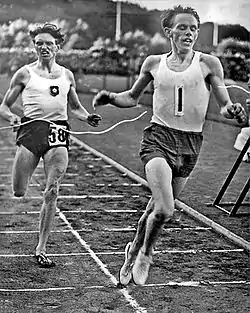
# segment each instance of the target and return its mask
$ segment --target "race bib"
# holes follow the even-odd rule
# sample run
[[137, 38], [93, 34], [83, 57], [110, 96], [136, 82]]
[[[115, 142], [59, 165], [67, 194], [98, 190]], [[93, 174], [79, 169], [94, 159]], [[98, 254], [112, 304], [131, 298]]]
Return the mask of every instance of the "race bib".
[[50, 125], [48, 141], [49, 142], [49, 146], [56, 146], [61, 145], [59, 146], [65, 145], [66, 147], [67, 143], [67, 133], [63, 130], [65, 130], [68, 128], [64, 125], [58, 125], [52, 124], [54, 125]]
[[184, 86], [180, 84], [175, 86], [175, 116], [183, 116], [184, 114]]

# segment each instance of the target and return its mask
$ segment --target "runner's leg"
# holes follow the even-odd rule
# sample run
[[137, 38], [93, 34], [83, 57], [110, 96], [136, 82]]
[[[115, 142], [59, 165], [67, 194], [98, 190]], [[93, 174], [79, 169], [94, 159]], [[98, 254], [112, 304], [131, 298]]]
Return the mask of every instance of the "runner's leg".
[[144, 241], [146, 226], [148, 216], [150, 215], [154, 208], [154, 205], [153, 198], [151, 197], [148, 203], [145, 211], [139, 220], [137, 229], [136, 234], [133, 241], [129, 251], [131, 251], [130, 252], [132, 256], [136, 256]]
[[12, 175], [12, 183], [14, 196], [19, 197], [25, 196], [24, 195], [26, 191], [31, 177], [38, 164], [40, 158], [35, 155], [25, 147], [22, 145], [18, 146], [17, 145], [17, 150], [15, 156], [13, 164]]
[[66, 171], [68, 164], [68, 150], [64, 147], [56, 147], [49, 150], [44, 156], [44, 167], [46, 175], [46, 187], [44, 193], [43, 202], [40, 214], [39, 240], [36, 250], [36, 255], [46, 253], [46, 246], [50, 232], [52, 228], [53, 223], [56, 211], [56, 207], [57, 199], [59, 188], [60, 183]]
[[[188, 179], [187, 177], [183, 178], [184, 177], [174, 177], [172, 181], [173, 193], [174, 199], [177, 199], [179, 196], [182, 190], [183, 190]], [[176, 209], [175, 209], [173, 218], [173, 222], [179, 224], [181, 227], [181, 211]]]
[[158, 237], [158, 235], [165, 221], [169, 219], [173, 216], [174, 210], [174, 200], [172, 184], [172, 171], [170, 167], [164, 158], [157, 157], [149, 161], [146, 165], [146, 174], [148, 183], [151, 190], [154, 201], [154, 210], [150, 214], [147, 219], [146, 229], [145, 236], [142, 248], [142, 251], [144, 251], [145, 255], [151, 255], [155, 243]]
[[145, 234], [143, 244], [137, 255], [132, 271], [133, 280], [137, 284], [142, 285], [146, 282], [152, 258], [153, 250], [157, 239], [165, 221], [171, 219], [174, 213], [174, 199], [172, 185], [172, 170], [164, 158], [156, 157], [148, 162], [146, 165], [146, 174], [148, 183], [151, 190], [154, 203], [154, 207], [152, 211], [147, 217]]

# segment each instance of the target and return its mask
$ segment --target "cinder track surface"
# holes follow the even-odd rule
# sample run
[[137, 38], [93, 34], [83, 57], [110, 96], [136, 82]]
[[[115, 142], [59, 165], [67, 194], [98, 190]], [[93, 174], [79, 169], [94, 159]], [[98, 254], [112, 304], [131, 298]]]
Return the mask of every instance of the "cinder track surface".
[[[249, 258], [243, 248], [235, 245], [223, 236], [214, 232], [212, 228], [200, 223], [183, 212], [181, 225], [169, 224], [165, 226], [157, 244], [152, 268], [146, 286], [140, 287], [132, 284], [123, 289], [117, 289], [117, 275], [124, 259], [124, 249], [127, 242], [132, 240], [138, 220], [144, 210], [150, 194], [148, 189], [95, 154], [82, 147], [76, 142], [72, 144], [70, 152], [70, 163], [61, 188], [55, 225], [48, 244], [48, 252], [57, 264], [55, 268], [47, 270], [38, 267], [33, 258], [34, 250], [37, 242], [39, 213], [44, 182], [42, 162], [35, 173], [25, 199], [19, 200], [12, 198], [10, 182], [11, 168], [15, 151], [13, 135], [8, 131], [0, 133], [1, 216], [0, 229], [1, 247], [0, 264], [0, 312], [106, 312], [127, 313], [134, 312], [167, 313], [216, 312], [220, 313], [247, 312], [249, 304]], [[213, 222], [218, 222], [215, 214]]]

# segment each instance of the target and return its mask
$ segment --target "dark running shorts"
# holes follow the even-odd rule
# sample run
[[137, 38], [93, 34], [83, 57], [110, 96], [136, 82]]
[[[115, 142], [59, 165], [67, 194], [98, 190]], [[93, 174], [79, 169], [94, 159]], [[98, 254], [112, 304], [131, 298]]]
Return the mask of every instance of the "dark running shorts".
[[[57, 126], [44, 121], [35, 121], [33, 122], [22, 126], [17, 130], [16, 143], [18, 145], [22, 145], [24, 146], [38, 157], [43, 157], [46, 152], [50, 149], [56, 147], [63, 146], [68, 149], [69, 145], [69, 133], [66, 132], [59, 128], [57, 130]], [[65, 128], [63, 129], [69, 130], [69, 125], [67, 121], [54, 121], [52, 122]], [[32, 120], [30, 118], [24, 117], [21, 119], [21, 123]]]
[[154, 123], [144, 129], [143, 136], [141, 143], [140, 150], [140, 155], [141, 159], [146, 166], [147, 162], [156, 157], [160, 157], [164, 158], [172, 169], [173, 177], [188, 177], [193, 169], [198, 159], [199, 154], [203, 139], [203, 136], [201, 132], [191, 132], [178, 130], [170, 128]]

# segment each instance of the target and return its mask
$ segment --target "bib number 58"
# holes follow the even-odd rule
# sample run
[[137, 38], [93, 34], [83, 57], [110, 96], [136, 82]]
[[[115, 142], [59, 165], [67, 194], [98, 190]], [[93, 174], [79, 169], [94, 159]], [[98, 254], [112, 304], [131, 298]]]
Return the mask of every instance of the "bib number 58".
[[67, 136], [65, 131], [63, 131], [67, 129], [67, 127], [66, 126], [58, 125], [50, 125], [48, 141], [49, 142], [49, 146], [66, 145], [67, 143]]

